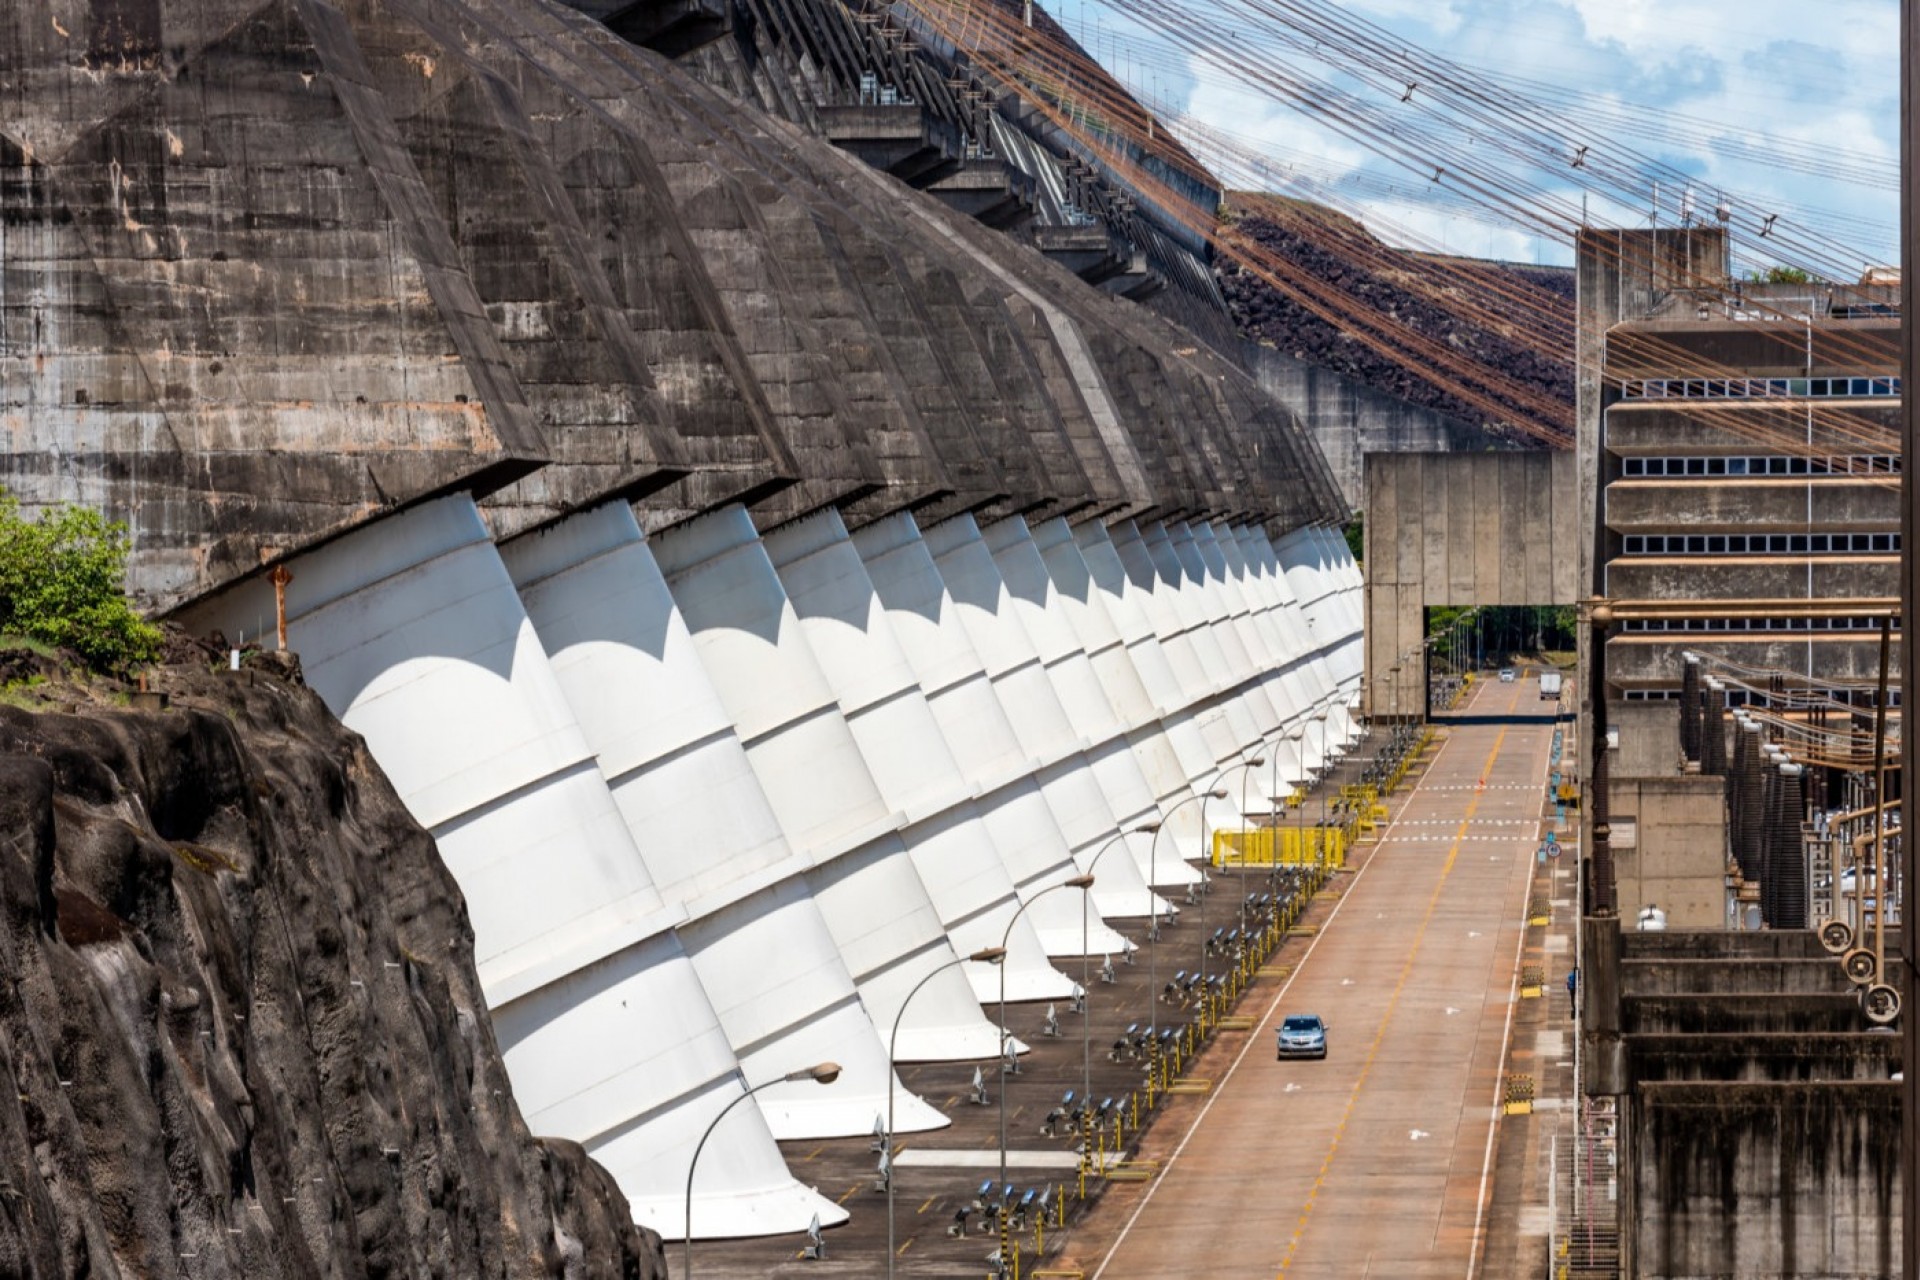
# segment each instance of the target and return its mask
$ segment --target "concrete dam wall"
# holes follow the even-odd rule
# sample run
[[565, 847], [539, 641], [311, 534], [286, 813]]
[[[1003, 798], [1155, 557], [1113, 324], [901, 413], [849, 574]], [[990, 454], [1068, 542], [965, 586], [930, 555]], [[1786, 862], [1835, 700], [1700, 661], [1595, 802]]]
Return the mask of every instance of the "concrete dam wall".
[[[520, 1106], [532, 1131], [577, 1140], [616, 1177], [642, 1223], [679, 1238], [689, 1161], [710, 1120], [756, 1085], [702, 1154], [691, 1216], [695, 1235], [775, 1234], [846, 1217], [787, 1170], [775, 1139], [866, 1134], [891, 1107], [900, 1132], [945, 1122], [894, 1082], [888, 1060], [994, 1060], [1002, 1051], [992, 1001], [1070, 999], [1058, 958], [1125, 948], [1104, 918], [1169, 914], [1211, 827], [1242, 823], [1234, 802], [1184, 805], [1253, 753], [1278, 750], [1281, 768], [1253, 770], [1257, 812], [1353, 739], [1361, 669], [1361, 581], [1338, 530], [1347, 506], [1301, 421], [1185, 332], [922, 193], [546, 0], [60, 0], [0, 16], [0, 413], [9, 428], [0, 481], [28, 505], [85, 501], [130, 524], [137, 597], [195, 629], [254, 640], [283, 622], [311, 685], [365, 742], [456, 877], [473, 920], [479, 978]], [[771, 1081], [825, 1059], [844, 1068], [833, 1087]], [[1048, 893], [1098, 861], [1092, 890]], [[964, 960], [1005, 940], [1003, 969]]]

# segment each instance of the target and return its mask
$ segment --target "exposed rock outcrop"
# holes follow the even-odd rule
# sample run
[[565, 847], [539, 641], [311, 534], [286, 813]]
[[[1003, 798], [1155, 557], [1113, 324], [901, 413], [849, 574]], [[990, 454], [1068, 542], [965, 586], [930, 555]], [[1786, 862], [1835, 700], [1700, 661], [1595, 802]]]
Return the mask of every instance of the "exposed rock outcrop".
[[615, 1183], [574, 1144], [532, 1139], [518, 1113], [478, 988], [465, 905], [431, 838], [414, 823], [365, 749], [298, 680], [296, 665], [259, 654], [239, 673], [181, 642], [154, 684], [171, 698], [166, 709], [133, 709], [124, 690], [69, 680], [54, 660], [10, 653], [0, 668], [0, 926], [0, 1055], [10, 1086], [0, 1098], [0, 1275], [248, 1277], [651, 1277], [665, 1275], [658, 1239], [635, 1228]]

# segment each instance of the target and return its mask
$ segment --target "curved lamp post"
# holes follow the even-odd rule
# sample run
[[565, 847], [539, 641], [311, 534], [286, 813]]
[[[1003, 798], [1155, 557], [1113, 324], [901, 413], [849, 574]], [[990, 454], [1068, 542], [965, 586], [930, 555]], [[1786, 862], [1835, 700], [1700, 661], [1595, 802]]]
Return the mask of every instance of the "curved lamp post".
[[[1315, 718], [1321, 728], [1321, 753], [1320, 772], [1322, 781], [1331, 771], [1327, 723], [1331, 709], [1322, 709]], [[1326, 860], [1326, 796], [1324, 788], [1318, 788], [1320, 792], [1320, 804], [1321, 820], [1317, 843], [1316, 862], [1324, 873]]]
[[[1091, 1001], [1089, 962], [1089, 909], [1090, 895], [1083, 895], [1082, 999], [1083, 1037], [1083, 1105], [1090, 1096], [1090, 1035]], [[1162, 824], [1157, 821], [1150, 821], [1120, 832], [1109, 838], [1088, 862], [1086, 874], [1090, 877], [1101, 858], [1112, 848], [1124, 840], [1127, 835], [1136, 833], [1153, 834], [1158, 832]]]
[[[1148, 882], [1150, 982], [1150, 1030], [1157, 1035], [1157, 1010], [1159, 993], [1157, 983], [1157, 952], [1158, 914], [1154, 904], [1153, 880], [1157, 863], [1158, 829], [1151, 844]], [[1223, 789], [1195, 793], [1178, 802], [1167, 810], [1160, 825], [1161, 830], [1183, 806], [1198, 801], [1202, 804], [1202, 828], [1204, 833], [1204, 805], [1208, 798], [1227, 798], [1227, 792]]]
[[[1210, 798], [1227, 798], [1227, 791], [1219, 785], [1232, 771], [1245, 767], [1245, 763], [1236, 763], [1221, 767], [1207, 785], [1206, 791], [1202, 793], [1200, 817], [1203, 868], [1200, 886], [1200, 926], [1203, 933], [1200, 972], [1202, 987], [1206, 985], [1208, 952], [1204, 935], [1206, 919], [1206, 898], [1210, 884], [1206, 869], [1212, 864], [1208, 833], [1205, 822], [1206, 800]], [[1257, 765], [1264, 762], [1257, 756], [1251, 763]]]
[[840, 1076], [841, 1066], [829, 1060], [785, 1075], [749, 1088], [726, 1105], [704, 1131], [689, 1163], [685, 1203], [685, 1230], [683, 1276], [690, 1277], [692, 1273], [692, 1201], [695, 1171], [699, 1157], [711, 1133], [732, 1109], [747, 1098], [774, 1085], [811, 1079], [823, 1085], [831, 1084]]
[[[1006, 1102], [1011, 1036], [1006, 1026], [1006, 967], [1003, 963], [1000, 968], [999, 1013], [1001, 1044], [999, 1103], [999, 1185], [1005, 1188], [1007, 1153]], [[1085, 894], [1089, 892], [1095, 880], [1091, 875], [1083, 874], [1049, 886], [1020, 904], [1009, 920], [1004, 932], [1000, 950], [1004, 953], [1014, 927], [1021, 915], [1039, 899], [1054, 891], [1071, 888], [1079, 889]]]
[[968, 962], [1002, 964], [1006, 954], [1005, 948], [983, 948], [968, 955], [944, 962], [925, 974], [908, 993], [896, 1014], [888, 1040], [888, 1110], [886, 1128], [886, 1174], [888, 1237], [887, 1276], [894, 1276], [895, 1260], [895, 1229], [893, 1159], [893, 1141], [895, 1118], [894, 1098], [896, 1089], [894, 1058], [898, 1032], [908, 1004], [917, 993], [933, 978], [942, 972]]
[[[1222, 779], [1235, 770], [1242, 771], [1240, 812], [1244, 822], [1248, 811], [1246, 789], [1252, 771], [1267, 764], [1264, 756], [1255, 756], [1243, 762], [1232, 766], [1222, 772]], [[1240, 864], [1239, 891], [1241, 899], [1239, 911], [1239, 926], [1243, 934], [1246, 926], [1246, 852], [1243, 842]], [[1212, 863], [1209, 855], [1208, 862]], [[1205, 835], [1203, 826], [1203, 840]]]

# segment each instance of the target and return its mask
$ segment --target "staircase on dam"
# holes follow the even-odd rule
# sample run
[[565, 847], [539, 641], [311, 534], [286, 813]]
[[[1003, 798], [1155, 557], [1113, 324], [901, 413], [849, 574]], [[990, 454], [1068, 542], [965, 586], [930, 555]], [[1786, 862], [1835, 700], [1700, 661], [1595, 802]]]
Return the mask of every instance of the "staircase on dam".
[[[6, 484], [28, 506], [82, 499], [129, 523], [131, 587], [148, 608], [234, 644], [286, 641], [311, 685], [368, 747], [461, 885], [484, 996], [521, 1111], [534, 1131], [578, 1140], [620, 1181], [638, 1220], [670, 1237], [794, 1233], [847, 1216], [786, 1165], [777, 1141], [926, 1131], [945, 1119], [898, 1083], [899, 1062], [994, 1062], [1009, 1049], [997, 1002], [1071, 1002], [1083, 952], [1125, 953], [1108, 922], [1176, 911], [1213, 831], [1241, 826], [1334, 762], [1358, 736], [1362, 577], [1339, 531], [1349, 511], [1303, 423], [1187, 332], [988, 224], [966, 151], [923, 192], [853, 156], [770, 80], [708, 64], [715, 9], [701, 2], [586, 13], [544, 0], [393, 0], [362, 6], [129, 1], [74, 28], [0, 27], [0, 75], [25, 88], [0, 137]], [[1117, 197], [1130, 255], [1163, 261]], [[840, 1067], [832, 1086], [787, 1077], [823, 1061]], [[1196, 805], [1237, 769], [1230, 797]]]

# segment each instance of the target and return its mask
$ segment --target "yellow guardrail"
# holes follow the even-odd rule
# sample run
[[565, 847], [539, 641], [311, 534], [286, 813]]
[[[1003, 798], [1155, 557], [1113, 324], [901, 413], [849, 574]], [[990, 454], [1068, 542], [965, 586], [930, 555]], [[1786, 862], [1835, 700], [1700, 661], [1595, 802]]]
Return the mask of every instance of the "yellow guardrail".
[[1350, 842], [1349, 829], [1343, 826], [1313, 824], [1300, 826], [1214, 831], [1211, 863], [1217, 868], [1248, 866], [1267, 867], [1277, 865], [1322, 865], [1336, 869], [1344, 867]]

